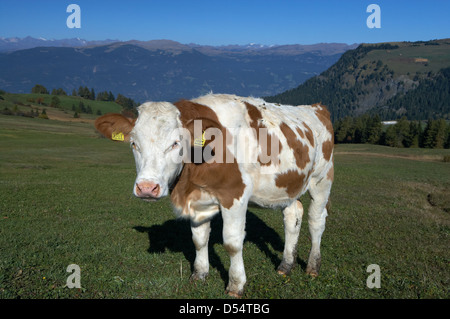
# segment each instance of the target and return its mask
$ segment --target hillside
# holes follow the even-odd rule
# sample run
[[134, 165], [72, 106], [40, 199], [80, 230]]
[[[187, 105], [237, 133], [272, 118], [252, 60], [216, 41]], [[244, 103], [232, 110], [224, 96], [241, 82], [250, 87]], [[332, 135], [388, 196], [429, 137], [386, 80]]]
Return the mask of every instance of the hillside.
[[411, 120], [422, 120], [430, 118], [450, 118], [450, 39], [445, 39], [425, 42], [407, 42], [372, 44], [363, 44], [358, 47], [343, 54], [337, 63], [321, 74], [310, 79], [296, 88], [266, 99], [270, 101], [297, 105], [321, 102], [328, 106], [334, 120], [348, 116], [357, 116], [368, 112], [380, 115], [382, 119], [395, 119], [405, 116]]
[[[0, 113], [7, 115], [13, 115], [29, 117], [39, 117], [44, 110], [48, 118], [52, 120], [76, 122], [93, 122], [99, 115], [111, 112], [122, 112], [122, 106], [114, 102], [89, 100], [76, 96], [67, 96], [44, 94], [19, 94], [0, 92]], [[52, 99], [57, 97], [59, 101], [58, 105], [52, 105]], [[77, 117], [74, 117], [75, 112], [77, 112]]]
[[345, 51], [355, 47], [344, 44], [321, 44], [306, 46], [295, 45], [285, 46], [262, 46], [258, 45], [213, 47], [209, 46], [189, 45], [167, 40], [131, 41], [79, 47], [38, 47], [5, 53], [0, 53], [0, 88], [8, 92], [27, 93], [32, 85], [39, 83], [46, 87], [61, 88], [68, 92], [80, 86], [87, 86], [98, 91], [111, 91], [115, 94], [120, 93], [138, 102], [150, 100], [165, 100], [172, 101], [181, 98], [191, 98], [212, 91], [216, 92], [258, 96], [273, 95], [294, 87], [315, 75], [319, 74], [335, 63]]

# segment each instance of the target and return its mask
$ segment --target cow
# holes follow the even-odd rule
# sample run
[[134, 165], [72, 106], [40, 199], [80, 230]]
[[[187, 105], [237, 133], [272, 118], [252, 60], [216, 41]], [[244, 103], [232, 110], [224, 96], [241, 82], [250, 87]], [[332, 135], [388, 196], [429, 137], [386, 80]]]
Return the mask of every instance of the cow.
[[131, 144], [136, 164], [137, 175], [133, 188], [134, 196], [149, 201], [154, 201], [169, 195], [176, 215], [190, 219], [192, 237], [196, 251], [191, 280], [204, 280], [209, 271], [208, 246], [211, 219], [220, 211], [223, 221], [223, 245], [230, 258], [229, 277], [226, 293], [234, 297], [242, 297], [246, 280], [242, 253], [248, 203], [254, 203], [262, 207], [281, 208], [284, 216], [285, 242], [282, 260], [276, 271], [280, 274], [289, 275], [296, 263], [297, 245], [304, 208], [298, 198], [308, 191], [311, 197], [308, 216], [311, 245], [306, 271], [312, 277], [318, 276], [321, 263], [320, 245], [327, 215], [327, 207], [334, 176], [334, 163], [333, 159], [334, 135], [329, 111], [322, 104], [292, 106], [271, 103], [259, 98], [210, 93], [191, 100], [181, 100], [175, 103], [163, 102], [146, 102], [138, 107], [138, 118], [134, 120], [119, 114], [109, 113], [98, 118], [95, 123], [96, 129], [109, 139], [127, 141]]

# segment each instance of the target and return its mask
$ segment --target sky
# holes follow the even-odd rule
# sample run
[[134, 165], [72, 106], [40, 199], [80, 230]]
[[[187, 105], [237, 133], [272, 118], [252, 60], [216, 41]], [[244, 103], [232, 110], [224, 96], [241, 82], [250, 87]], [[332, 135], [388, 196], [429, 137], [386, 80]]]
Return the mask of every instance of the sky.
[[[331, 43], [370, 43], [400, 41], [413, 41], [450, 38], [450, 0], [429, 0], [425, 1], [411, 0], [301, 0], [208, 0], [136, 0], [120, 1], [86, 0], [0, 0], [0, 37], [4, 38], [29, 36], [50, 39], [79, 38], [87, 40], [99, 40], [110, 39], [126, 41], [134, 39], [144, 41], [159, 39], [167, 39], [186, 44], [219, 45], [255, 43], [269, 45]], [[73, 13], [65, 11], [70, 4], [77, 4], [80, 8], [80, 28], [68, 28], [66, 20]], [[366, 11], [369, 4], [377, 4], [380, 9], [380, 28], [368, 28], [367, 19], [373, 12]]]

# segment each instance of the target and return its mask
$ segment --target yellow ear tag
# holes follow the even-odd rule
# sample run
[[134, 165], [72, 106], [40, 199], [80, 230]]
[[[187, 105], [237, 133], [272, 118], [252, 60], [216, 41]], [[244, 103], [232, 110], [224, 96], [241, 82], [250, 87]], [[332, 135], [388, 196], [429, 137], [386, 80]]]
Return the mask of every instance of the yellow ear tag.
[[119, 141], [124, 141], [124, 134], [121, 132], [113, 132], [112, 135], [112, 140]]
[[203, 147], [205, 144], [205, 133], [204, 131], [201, 138], [194, 139], [194, 146], [196, 146]]

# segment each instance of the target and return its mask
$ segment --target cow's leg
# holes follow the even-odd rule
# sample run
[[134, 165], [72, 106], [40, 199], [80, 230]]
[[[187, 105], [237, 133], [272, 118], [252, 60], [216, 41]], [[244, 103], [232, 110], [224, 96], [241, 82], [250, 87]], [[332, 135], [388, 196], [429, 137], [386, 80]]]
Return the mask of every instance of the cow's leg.
[[289, 275], [291, 271], [295, 265], [295, 261], [297, 254], [297, 245], [299, 236], [303, 213], [303, 207], [300, 201], [296, 200], [283, 210], [284, 219], [285, 237], [285, 244], [283, 256], [283, 259], [277, 270], [279, 274], [285, 275]]
[[243, 289], [246, 282], [246, 278], [242, 253], [243, 243], [245, 235], [246, 205], [235, 205], [238, 207], [232, 207], [229, 209], [222, 208], [223, 228], [223, 238], [224, 246], [230, 257], [229, 280], [226, 291], [230, 296], [237, 297], [241, 297], [243, 293]]
[[321, 238], [325, 228], [325, 223], [327, 215], [327, 210], [326, 206], [329, 199], [330, 189], [331, 191], [332, 181], [325, 177], [319, 180], [313, 179], [310, 182], [309, 192], [312, 198], [308, 212], [308, 221], [312, 244], [307, 266], [306, 271], [309, 274], [314, 277], [318, 277], [321, 261], [320, 246]]
[[210, 222], [209, 220], [200, 224], [192, 222], [191, 223], [192, 238], [195, 246], [196, 252], [196, 257], [194, 263], [194, 271], [191, 277], [192, 280], [204, 280], [207, 275], [208, 275], [209, 271], [208, 246], [209, 237], [211, 228], [210, 227]]

